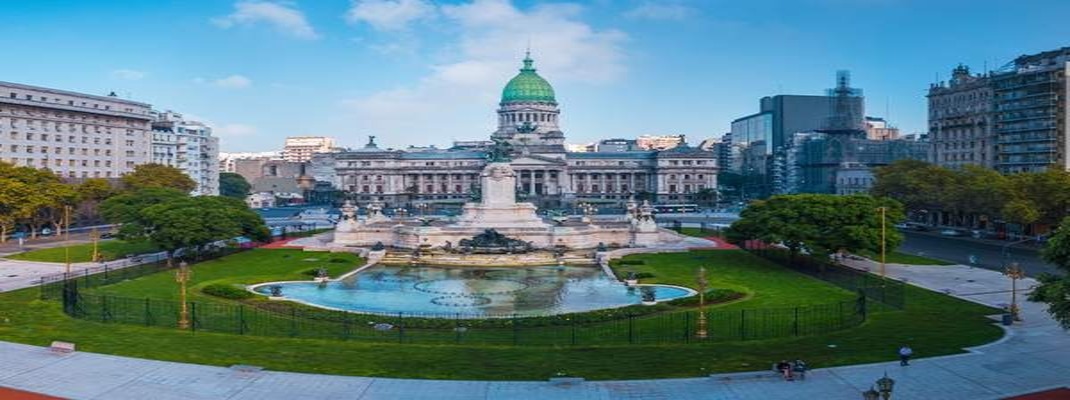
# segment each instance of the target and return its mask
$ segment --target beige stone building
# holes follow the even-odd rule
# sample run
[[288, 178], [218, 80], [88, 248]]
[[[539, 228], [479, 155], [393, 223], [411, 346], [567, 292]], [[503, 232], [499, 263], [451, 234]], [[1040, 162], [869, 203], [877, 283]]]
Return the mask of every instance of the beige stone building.
[[317, 136], [296, 136], [292, 137], [287, 137], [284, 144], [283, 157], [286, 161], [297, 162], [307, 162], [311, 160], [313, 154], [332, 151], [335, 147], [335, 143], [334, 138]]
[[988, 75], [972, 75], [968, 67], [960, 65], [953, 70], [951, 79], [945, 84], [941, 82], [930, 87], [928, 95], [929, 103], [929, 138], [931, 145], [930, 160], [936, 164], [947, 167], [956, 168], [966, 165], [979, 165], [990, 168], [995, 167], [997, 156], [997, 144], [992, 117], [993, 92]]
[[49, 169], [64, 177], [73, 178], [115, 178], [132, 171], [136, 165], [150, 162], [150, 151], [152, 143], [150, 104], [121, 99], [113, 95], [99, 96], [0, 81], [0, 160], [18, 165]]

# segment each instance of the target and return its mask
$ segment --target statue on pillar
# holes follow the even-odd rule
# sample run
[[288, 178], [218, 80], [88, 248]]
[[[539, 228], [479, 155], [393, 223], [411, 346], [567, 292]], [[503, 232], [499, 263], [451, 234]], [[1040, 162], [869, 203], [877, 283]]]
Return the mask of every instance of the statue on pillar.
[[504, 162], [508, 162], [512, 161], [513, 147], [508, 142], [503, 139], [497, 138], [492, 138], [494, 144], [489, 149], [486, 157], [489, 163]]
[[357, 211], [357, 207], [352, 204], [350, 200], [346, 200], [341, 209], [342, 216], [336, 226], [336, 230], [340, 232], [350, 232], [358, 228]]
[[367, 217], [365, 223], [367, 224], [371, 224], [388, 221], [391, 219], [382, 213], [383, 207], [383, 203], [378, 200], [373, 200], [367, 207]]

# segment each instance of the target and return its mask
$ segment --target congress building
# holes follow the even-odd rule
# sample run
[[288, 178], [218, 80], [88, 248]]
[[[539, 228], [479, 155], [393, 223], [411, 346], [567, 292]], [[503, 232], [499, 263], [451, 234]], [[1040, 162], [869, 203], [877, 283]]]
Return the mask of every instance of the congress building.
[[512, 150], [512, 167], [518, 173], [517, 188], [518, 198], [544, 208], [568, 208], [580, 203], [599, 204], [614, 207], [624, 203], [630, 196], [660, 204], [691, 204], [711, 201], [716, 187], [717, 165], [714, 153], [683, 143], [669, 150], [639, 150], [580, 152], [566, 152], [565, 135], [559, 124], [560, 109], [552, 86], [536, 72], [533, 59], [527, 56], [519, 73], [504, 86], [498, 110], [497, 128], [488, 141], [458, 142], [450, 149], [425, 148], [408, 151], [378, 148], [372, 136], [363, 148], [337, 153], [317, 154], [317, 158], [329, 157], [334, 165], [333, 183], [347, 193], [348, 197], [362, 205], [375, 200], [385, 202], [388, 208], [427, 204], [437, 208], [458, 207], [479, 193], [479, 174], [486, 162], [487, 152], [496, 142], [508, 145]]

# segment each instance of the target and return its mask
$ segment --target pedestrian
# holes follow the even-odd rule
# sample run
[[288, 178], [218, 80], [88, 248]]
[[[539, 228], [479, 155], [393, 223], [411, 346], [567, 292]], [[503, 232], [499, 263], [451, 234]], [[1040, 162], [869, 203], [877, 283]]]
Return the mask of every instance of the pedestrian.
[[792, 368], [794, 375], [798, 377], [801, 381], [806, 379], [806, 372], [808, 368], [807, 364], [801, 359], [796, 359], [792, 364]]
[[908, 345], [903, 345], [898, 352], [900, 359], [900, 366], [909, 366], [909, 360], [913, 353], [912, 349]]
[[777, 369], [784, 378], [785, 381], [794, 381], [795, 379], [792, 375], [792, 365], [785, 359], [781, 359], [779, 364], [777, 362]]

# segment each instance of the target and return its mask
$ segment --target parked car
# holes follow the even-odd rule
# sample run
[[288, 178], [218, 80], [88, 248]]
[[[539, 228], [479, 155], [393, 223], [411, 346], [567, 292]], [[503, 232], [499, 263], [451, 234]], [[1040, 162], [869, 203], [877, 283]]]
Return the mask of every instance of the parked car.
[[115, 237], [116, 236], [115, 233], [111, 232], [104, 232], [99, 235], [100, 240], [101, 239], [110, 239]]
[[947, 236], [952, 236], [956, 237], [960, 236], [964, 236], [963, 232], [959, 231], [960, 230], [949, 229], [945, 229], [940, 231], [940, 235]]
[[900, 223], [894, 225], [895, 228], [901, 230], [905, 230], [910, 229], [910, 225], [906, 223]]

